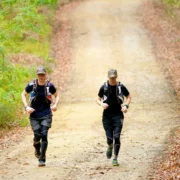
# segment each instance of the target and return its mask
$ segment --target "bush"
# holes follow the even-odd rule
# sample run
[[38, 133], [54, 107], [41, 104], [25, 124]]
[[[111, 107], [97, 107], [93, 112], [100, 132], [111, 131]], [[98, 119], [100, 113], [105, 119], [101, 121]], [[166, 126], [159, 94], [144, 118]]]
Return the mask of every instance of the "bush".
[[57, 3], [57, 0], [1, 0], [0, 3], [0, 63], [0, 122], [0, 128], [5, 128], [10, 127], [21, 124], [22, 125], [26, 124], [25, 121], [21, 121], [20, 116], [22, 119], [22, 110], [21, 93], [29, 80], [33, 78], [35, 71], [33, 67], [26, 67], [16, 64], [16, 65], [7, 60], [11, 54], [22, 53], [33, 54], [38, 56], [45, 60], [47, 64], [49, 59], [49, 42], [51, 35], [52, 30], [50, 25], [47, 22], [48, 17], [39, 10], [41, 8], [46, 7], [52, 15]]
[[178, 0], [164, 0], [162, 1], [169, 5], [176, 7], [180, 7], [180, 1]]
[[47, 17], [45, 15], [38, 12], [38, 8], [45, 4], [50, 10], [57, 2], [57, 0], [25, 0], [27, 1], [19, 0], [2, 0], [0, 3], [0, 29], [1, 27], [0, 36], [0, 47], [5, 49], [5, 54], [12, 53], [17, 53], [21, 52], [35, 54], [39, 56], [44, 57], [48, 56], [49, 51], [49, 38], [51, 34], [51, 29], [50, 25], [46, 21]]
[[24, 88], [24, 83], [22, 82], [26, 82], [28, 78], [32, 78], [34, 73], [35, 73], [33, 69], [32, 68], [30, 69], [16, 65], [17, 66], [13, 66], [11, 63], [5, 62], [2, 66], [2, 62], [1, 64], [0, 75], [0, 107], [1, 111], [0, 116], [0, 128], [5, 128], [11, 126], [19, 125], [20, 120], [21, 120], [19, 114], [22, 112], [21, 93]]

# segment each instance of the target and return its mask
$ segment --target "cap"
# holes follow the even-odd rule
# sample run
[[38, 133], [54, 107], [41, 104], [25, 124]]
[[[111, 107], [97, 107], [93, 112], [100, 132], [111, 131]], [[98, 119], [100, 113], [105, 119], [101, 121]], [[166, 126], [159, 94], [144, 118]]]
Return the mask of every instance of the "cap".
[[36, 72], [36, 74], [46, 74], [46, 71], [44, 67], [42, 66], [38, 67], [38, 68]]
[[117, 70], [113, 69], [110, 69], [108, 72], [108, 77], [110, 78], [117, 77]]

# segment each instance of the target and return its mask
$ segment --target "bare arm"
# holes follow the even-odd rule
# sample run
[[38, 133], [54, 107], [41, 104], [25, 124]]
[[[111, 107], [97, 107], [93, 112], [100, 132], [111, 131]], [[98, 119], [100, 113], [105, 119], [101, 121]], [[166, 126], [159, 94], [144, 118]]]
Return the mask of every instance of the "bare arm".
[[98, 97], [98, 99], [96, 101], [99, 106], [101, 106], [103, 102], [102, 103], [102, 98]]
[[126, 105], [127, 103], [128, 107], [131, 102], [131, 98], [130, 93], [126, 98], [126, 103], [125, 103]]
[[130, 93], [126, 98], [126, 102], [123, 106], [122, 108], [122, 112], [126, 113], [128, 109], [129, 105], [131, 102], [131, 98]]
[[98, 99], [96, 101], [98, 105], [103, 107], [103, 109], [106, 109], [110, 106], [106, 103], [103, 103], [102, 98], [98, 97]]
[[21, 95], [24, 106], [26, 108], [28, 105], [26, 98], [26, 96], [28, 93], [24, 90]]
[[56, 90], [55, 94], [53, 94], [55, 97], [55, 101], [52, 107], [50, 108], [54, 111], [58, 110], [57, 109], [57, 105], [59, 101], [59, 92], [57, 91]]
[[26, 98], [26, 96], [28, 93], [24, 90], [21, 95], [24, 106], [26, 111], [30, 114], [36, 110], [34, 109], [29, 106], [28, 105]]
[[55, 99], [54, 105], [55, 103], [56, 107], [59, 101], [59, 92], [57, 90], [55, 94], [54, 93]]

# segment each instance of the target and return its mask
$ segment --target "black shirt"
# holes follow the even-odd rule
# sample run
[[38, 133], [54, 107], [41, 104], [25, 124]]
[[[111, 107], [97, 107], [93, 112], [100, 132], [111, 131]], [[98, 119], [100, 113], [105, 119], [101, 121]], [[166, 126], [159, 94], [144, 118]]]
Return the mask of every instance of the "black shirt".
[[[107, 103], [109, 106], [105, 111], [104, 109], [104, 113], [113, 114], [122, 114], [121, 108], [121, 104], [124, 103], [120, 100], [119, 102], [117, 95], [116, 90], [117, 92], [116, 87], [117, 87], [116, 85], [114, 86], [109, 85], [109, 82], [108, 85], [108, 91], [109, 97], [108, 95]], [[129, 94], [129, 92], [125, 86], [121, 84], [121, 89], [123, 96], [127, 97]], [[99, 91], [98, 96], [101, 98], [103, 98], [104, 92], [104, 85], [102, 85]]]
[[[33, 103], [32, 108], [36, 109], [35, 110], [34, 112], [30, 114], [30, 117], [37, 118], [39, 118], [47, 115], [52, 114], [50, 107], [50, 103], [47, 103], [45, 95], [45, 87], [43, 86], [38, 85], [37, 88], [37, 97], [35, 102]], [[26, 87], [25, 89], [27, 93], [28, 93], [32, 92], [33, 88], [33, 82], [30, 82]], [[51, 83], [50, 82], [49, 92], [52, 94], [53, 94], [57, 91], [56, 90], [55, 86]]]

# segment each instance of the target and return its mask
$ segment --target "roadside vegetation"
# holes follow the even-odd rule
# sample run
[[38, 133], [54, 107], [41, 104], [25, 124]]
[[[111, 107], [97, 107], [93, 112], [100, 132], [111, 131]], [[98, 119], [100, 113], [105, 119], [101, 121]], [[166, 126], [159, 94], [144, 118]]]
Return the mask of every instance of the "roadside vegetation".
[[52, 34], [53, 17], [56, 9], [59, 3], [67, 3], [69, 0], [60, 0], [62, 1], [54, 0], [1, 0], [0, 5], [0, 74], [0, 129], [8, 129], [11, 127], [19, 126], [23, 126], [27, 125], [27, 119], [23, 115], [23, 107], [21, 101], [21, 93], [28, 81], [34, 77], [35, 70], [37, 65], [43, 64], [50, 72], [50, 63], [55, 62], [50, 55], [50, 42]]
[[165, 6], [166, 11], [172, 18], [177, 19], [175, 20], [179, 22], [177, 23], [180, 23], [180, 17], [179, 19], [180, 14], [179, 10], [180, 6], [180, 0], [162, 0], [162, 1]]
[[[158, 61], [164, 71], [165, 75], [174, 89], [178, 99], [180, 100], [180, 30], [179, 32], [180, 26], [180, 0], [157, 0], [155, 1], [147, 1], [141, 8], [141, 19], [151, 38], [154, 46], [154, 51], [156, 55]], [[150, 173], [149, 179], [155, 180], [153, 179], [159, 180], [164, 179], [171, 180], [180, 179], [179, 170], [180, 172], [180, 127], [177, 127], [170, 133], [167, 141], [167, 145], [166, 150], [160, 153], [157, 158], [159, 160], [154, 162], [153, 169]], [[178, 108], [180, 103], [177, 103]], [[179, 113], [180, 115], [180, 108]]]
[[178, 0], [163, 0], [163, 2], [173, 7], [180, 7], [180, 1]]

